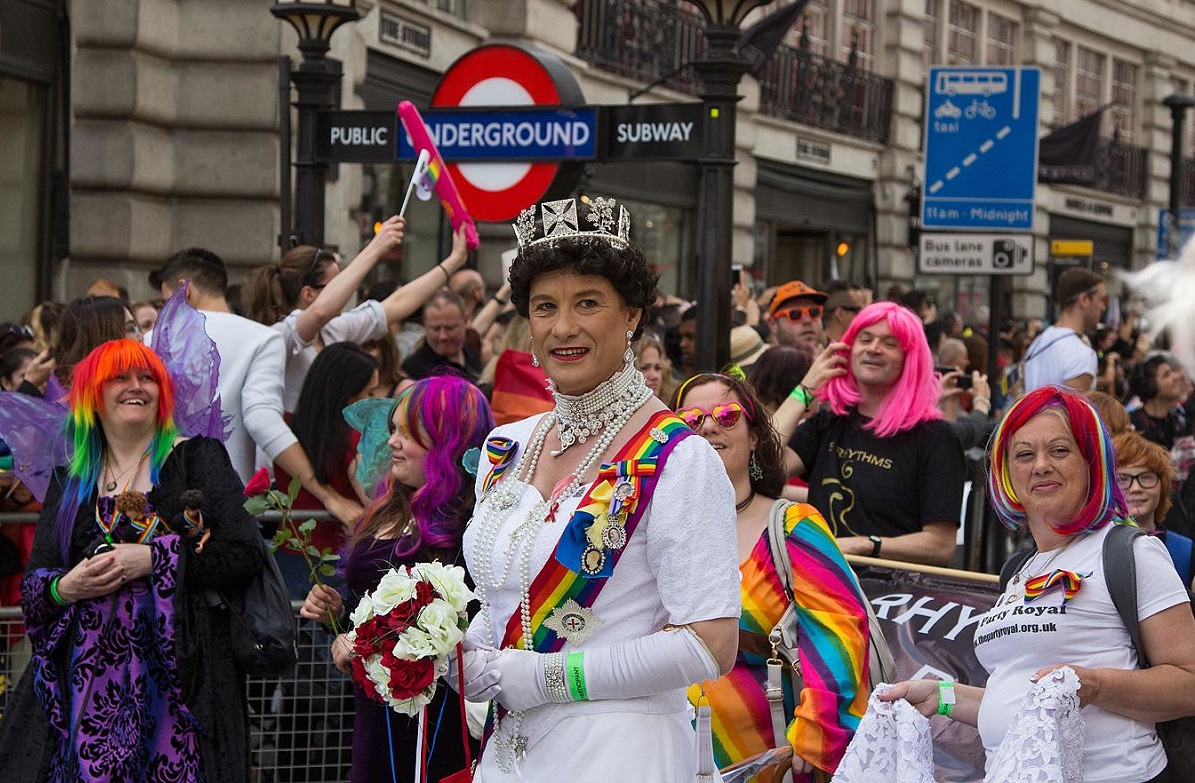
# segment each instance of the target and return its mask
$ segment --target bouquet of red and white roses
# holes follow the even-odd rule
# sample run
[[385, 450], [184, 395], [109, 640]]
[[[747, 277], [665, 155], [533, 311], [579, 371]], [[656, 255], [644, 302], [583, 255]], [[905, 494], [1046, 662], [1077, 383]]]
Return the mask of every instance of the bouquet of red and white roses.
[[437, 561], [389, 570], [374, 590], [364, 595], [351, 616], [354, 627], [348, 638], [353, 647], [352, 671], [354, 679], [364, 691], [397, 712], [414, 716], [430, 703], [436, 692], [436, 679], [448, 672], [450, 655], [462, 639], [468, 624], [465, 607], [474, 596], [465, 583], [465, 570], [458, 566], [445, 566]]

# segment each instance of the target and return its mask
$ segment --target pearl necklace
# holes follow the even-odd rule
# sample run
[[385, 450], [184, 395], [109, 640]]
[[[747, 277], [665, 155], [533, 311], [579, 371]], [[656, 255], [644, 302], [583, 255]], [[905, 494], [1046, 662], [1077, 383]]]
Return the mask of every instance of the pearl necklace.
[[575, 443], [585, 443], [589, 437], [596, 435], [604, 429], [610, 427], [627, 406], [637, 407], [651, 394], [640, 371], [632, 364], [628, 363], [607, 380], [586, 394], [575, 396], [564, 395], [554, 390], [556, 420], [561, 448], [551, 452], [552, 456], [559, 456]]
[[[548, 434], [554, 425], [559, 425], [558, 411], [554, 411], [544, 416], [511, 470], [509, 480], [500, 482], [494, 491], [482, 499], [478, 509], [478, 531], [475, 552], [478, 564], [475, 574], [475, 592], [479, 599], [483, 620], [492, 647], [498, 648], [500, 644], [492, 624], [490, 597], [506, 580], [511, 564], [517, 561], [520, 593], [519, 609], [523, 649], [530, 649], [533, 642], [530, 603], [530, 559], [539, 530], [554, 517], [555, 506], [560, 499], [569, 497], [581, 487], [583, 479], [635, 413], [652, 395], [644, 382], [642, 374], [635, 370], [642, 391], [624, 402], [613, 402], [614, 415], [604, 420], [600, 436], [563, 489], [536, 503], [523, 521], [512, 533], [504, 554], [501, 574], [495, 574], [494, 559], [498, 535], [509, 510], [518, 503], [518, 495], [511, 484], [516, 481], [531, 485]], [[512, 711], [500, 722], [495, 715], [493, 731], [499, 769], [508, 773], [525, 752], [527, 739], [519, 735], [523, 717], [522, 712]], [[509, 733], [501, 731], [503, 725], [507, 726]]]

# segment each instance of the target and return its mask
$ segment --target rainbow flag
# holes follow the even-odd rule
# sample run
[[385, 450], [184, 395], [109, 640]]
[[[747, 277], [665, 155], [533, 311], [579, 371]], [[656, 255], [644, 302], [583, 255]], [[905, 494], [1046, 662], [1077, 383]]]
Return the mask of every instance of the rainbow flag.
[[[599, 473], [599, 479], [591, 487], [563, 532], [555, 553], [535, 577], [529, 590], [533, 639], [530, 648], [540, 652], [555, 652], [562, 648], [565, 641], [543, 623], [555, 609], [571, 599], [583, 607], [591, 607], [608, 581], [603, 575], [591, 578], [580, 572], [579, 556], [585, 542], [587, 529], [596, 517], [597, 506], [608, 504], [618, 473], [633, 470], [626, 464], [610, 470], [617, 463], [644, 463], [644, 469], [638, 477], [637, 502], [633, 510], [629, 510], [625, 525], [628, 542], [650, 503], [651, 494], [666, 459], [676, 444], [694, 433], [670, 411], [660, 411], [655, 414]], [[520, 614], [517, 610], [509, 620], [501, 647], [522, 647], [524, 642]], [[607, 551], [606, 568], [611, 574], [626, 547]]]
[[[790, 505], [785, 521], [787, 552], [777, 555], [791, 557], [795, 581], [794, 589], [798, 612], [798, 646], [805, 686], [800, 694], [792, 694], [787, 671], [784, 684], [786, 714], [792, 715], [786, 735], [799, 755], [826, 772], [835, 770], [867, 706], [868, 625], [862, 590], [821, 515], [809, 504]], [[766, 680], [765, 658], [740, 650], [734, 669], [727, 676], [689, 688], [689, 698], [695, 705], [703, 687], [711, 703], [714, 755], [720, 769], [775, 746], [769, 706], [762, 687]], [[740, 567], [743, 607], [739, 629], [766, 637], [780, 619], [789, 602], [776, 569], [766, 530]]]
[[547, 376], [541, 368], [532, 364], [530, 353], [508, 349], [500, 354], [495, 370], [491, 402], [491, 407], [496, 423], [500, 425], [516, 421], [551, 410], [554, 405], [553, 397], [547, 387]]
[[1078, 593], [1084, 576], [1074, 572], [1057, 569], [1048, 575], [1044, 574], [1027, 580], [1025, 584], [1025, 604], [1033, 601], [1049, 590], [1055, 587], [1060, 587], [1063, 593], [1063, 599], [1062, 603], [1064, 606]]

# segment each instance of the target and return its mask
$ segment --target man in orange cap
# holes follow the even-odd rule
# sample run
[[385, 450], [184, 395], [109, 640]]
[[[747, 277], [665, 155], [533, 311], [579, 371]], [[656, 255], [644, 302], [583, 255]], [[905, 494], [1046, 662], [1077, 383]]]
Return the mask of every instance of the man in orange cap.
[[781, 285], [777, 290], [770, 305], [768, 322], [778, 344], [806, 349], [815, 353], [822, 343], [824, 304], [828, 296], [825, 292], [816, 290], [799, 280], [794, 280]]

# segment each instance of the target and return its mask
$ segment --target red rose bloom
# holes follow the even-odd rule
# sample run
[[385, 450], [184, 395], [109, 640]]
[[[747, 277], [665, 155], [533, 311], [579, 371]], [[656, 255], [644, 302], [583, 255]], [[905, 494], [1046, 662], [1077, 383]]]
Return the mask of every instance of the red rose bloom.
[[407, 699], [415, 697], [424, 691], [434, 680], [434, 662], [430, 659], [421, 659], [416, 661], [396, 660], [393, 665], [388, 667], [391, 674], [390, 689], [393, 696], [398, 699]]
[[265, 493], [270, 487], [270, 479], [268, 469], [263, 467], [256, 472], [245, 487], [244, 494], [247, 497], [254, 497]]

